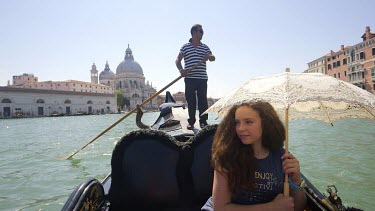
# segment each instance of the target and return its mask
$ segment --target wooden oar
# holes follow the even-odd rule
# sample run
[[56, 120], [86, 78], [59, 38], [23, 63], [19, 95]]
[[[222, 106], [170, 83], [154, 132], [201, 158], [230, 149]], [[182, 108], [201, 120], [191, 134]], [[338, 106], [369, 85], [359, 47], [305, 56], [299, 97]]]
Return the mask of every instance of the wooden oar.
[[[138, 109], [136, 108], [135, 108], [129, 112], [121, 118], [111, 125], [106, 129], [89, 142], [86, 144], [81, 148], [66, 158], [64, 159], [67, 160], [71, 158], [76, 154], [85, 148], [90, 144], [100, 137], [115, 126], [122, 121], [128, 117]], [[157, 96], [162, 92], [168, 88], [183, 77], [181, 75], [178, 77], [163, 88], [150, 97], [140, 104], [140, 107], [144, 106], [147, 103]], [[187, 70], [187, 74], [188, 73], [202, 63], [205, 60], [202, 60], [196, 64], [192, 67]]]

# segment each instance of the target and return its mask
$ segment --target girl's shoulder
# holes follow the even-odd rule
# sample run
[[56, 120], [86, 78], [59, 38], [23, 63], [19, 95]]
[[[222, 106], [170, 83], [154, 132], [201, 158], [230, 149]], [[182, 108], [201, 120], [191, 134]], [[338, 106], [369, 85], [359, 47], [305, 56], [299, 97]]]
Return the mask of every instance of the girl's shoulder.
[[274, 155], [280, 157], [285, 153], [285, 149], [284, 148], [280, 148], [275, 150], [269, 151]]

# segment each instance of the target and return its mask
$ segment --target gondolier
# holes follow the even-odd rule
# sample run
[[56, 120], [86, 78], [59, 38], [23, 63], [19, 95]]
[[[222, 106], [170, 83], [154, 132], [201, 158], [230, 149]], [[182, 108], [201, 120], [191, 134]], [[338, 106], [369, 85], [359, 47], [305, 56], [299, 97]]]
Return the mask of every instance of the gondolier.
[[[196, 121], [195, 117], [196, 111], [196, 99], [198, 100], [198, 104], [199, 116], [208, 108], [207, 95], [207, 82], [208, 78], [206, 70], [206, 60], [215, 61], [215, 57], [212, 53], [209, 47], [201, 42], [204, 33], [201, 25], [197, 24], [191, 28], [191, 38], [188, 43], [184, 44], [181, 48], [176, 60], [176, 65], [181, 75], [185, 77], [185, 97], [187, 101], [188, 105], [188, 110], [189, 116], [187, 129], [192, 130]], [[208, 115], [203, 115], [199, 117], [200, 127], [202, 128], [207, 125]], [[203, 59], [205, 61], [189, 72], [188, 70]], [[183, 69], [181, 62], [184, 58], [184, 67]]]

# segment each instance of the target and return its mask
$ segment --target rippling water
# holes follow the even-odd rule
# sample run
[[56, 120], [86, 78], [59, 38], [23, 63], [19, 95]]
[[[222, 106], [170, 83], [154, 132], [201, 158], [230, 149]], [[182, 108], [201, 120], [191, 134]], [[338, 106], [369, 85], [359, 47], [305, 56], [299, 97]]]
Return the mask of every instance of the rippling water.
[[[129, 131], [136, 130], [135, 121], [135, 115], [130, 116], [79, 153], [72, 160], [61, 160], [60, 158], [66, 157], [90, 141], [122, 116], [118, 114], [111, 115], [80, 116], [48, 118], [14, 119], [0, 120], [0, 210], [60, 210], [71, 193], [78, 184], [88, 177], [94, 177], [101, 180], [110, 172], [110, 160], [113, 147], [120, 138]], [[375, 145], [375, 121], [359, 119], [346, 119], [337, 121], [333, 127], [323, 122], [312, 120], [305, 120], [293, 121], [289, 123], [290, 131], [289, 150], [299, 159], [302, 171], [319, 190], [324, 192], [327, 185], [335, 184], [345, 205], [357, 207], [367, 210], [372, 210], [375, 205], [375, 183], [373, 177], [375, 173], [374, 159]], [[159, 113], [145, 113], [143, 120], [151, 125]], [[209, 123], [218, 123], [214, 119], [217, 115], [211, 114]]]

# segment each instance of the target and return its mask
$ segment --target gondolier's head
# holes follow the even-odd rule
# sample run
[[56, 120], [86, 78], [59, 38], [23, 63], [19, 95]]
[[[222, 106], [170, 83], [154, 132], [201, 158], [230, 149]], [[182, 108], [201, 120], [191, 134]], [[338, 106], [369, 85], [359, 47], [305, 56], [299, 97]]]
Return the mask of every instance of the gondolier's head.
[[199, 42], [202, 38], [204, 33], [202, 26], [203, 25], [197, 24], [196, 24], [192, 26], [191, 30], [191, 34], [192, 38], [189, 39], [189, 42], [192, 42], [193, 39], [199, 40]]
[[202, 26], [203, 25], [197, 24], [196, 24], [192, 26], [191, 31], [191, 33], [192, 37], [194, 33], [198, 32], [202, 34], [203, 36], [204, 32]]

